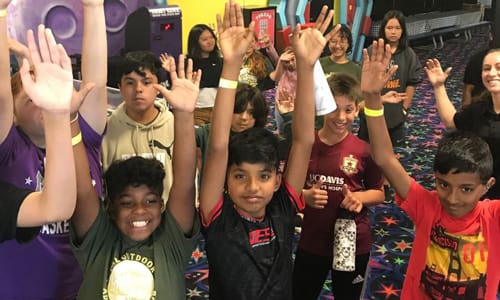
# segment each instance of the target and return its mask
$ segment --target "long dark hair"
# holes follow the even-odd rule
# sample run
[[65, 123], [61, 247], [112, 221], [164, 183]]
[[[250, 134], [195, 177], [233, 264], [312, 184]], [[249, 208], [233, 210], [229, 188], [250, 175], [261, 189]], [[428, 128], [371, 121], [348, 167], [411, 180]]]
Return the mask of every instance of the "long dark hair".
[[215, 40], [214, 50], [208, 54], [210, 58], [215, 58], [220, 57], [220, 51], [217, 44], [217, 38], [214, 31], [208, 25], [204, 24], [195, 24], [191, 29], [189, 33], [188, 40], [188, 56], [192, 58], [201, 58], [201, 54], [202, 52], [201, 48], [199, 44], [199, 39], [201, 35], [204, 31], [209, 31], [212, 35]]
[[402, 30], [402, 32], [398, 45], [398, 49], [402, 50], [408, 47], [408, 35], [406, 25], [405, 17], [401, 11], [397, 10], [390, 10], [385, 14], [380, 27], [379, 34], [379, 38], [383, 38], [386, 43], [388, 41], [385, 34], [385, 28], [389, 20], [394, 18], [398, 20], [399, 23]]

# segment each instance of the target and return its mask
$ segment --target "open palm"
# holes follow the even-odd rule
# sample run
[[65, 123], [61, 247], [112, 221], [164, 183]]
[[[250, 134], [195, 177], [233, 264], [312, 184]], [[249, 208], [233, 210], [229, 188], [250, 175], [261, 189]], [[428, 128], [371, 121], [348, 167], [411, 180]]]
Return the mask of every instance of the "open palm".
[[41, 24], [38, 29], [38, 35], [40, 50], [39, 52], [32, 30], [28, 31], [27, 40], [35, 71], [34, 77], [30, 72], [30, 67], [27, 59], [23, 59], [23, 64], [21, 70], [21, 76], [24, 88], [28, 95], [36, 105], [45, 110], [56, 112], [68, 112], [70, 107], [73, 85], [71, 62], [67, 54], [62, 45], [56, 43], [50, 29], [45, 29]]

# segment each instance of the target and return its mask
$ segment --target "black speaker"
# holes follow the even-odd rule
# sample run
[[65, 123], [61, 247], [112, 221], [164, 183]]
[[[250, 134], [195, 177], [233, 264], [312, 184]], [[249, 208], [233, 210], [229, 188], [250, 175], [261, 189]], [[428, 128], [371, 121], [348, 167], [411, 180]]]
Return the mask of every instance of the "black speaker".
[[165, 7], [153, 7], [155, 8], [143, 7], [139, 8], [128, 16], [125, 29], [125, 45], [124, 52], [143, 50], [149, 50], [159, 56], [162, 53], [166, 52], [176, 58], [182, 53], [182, 17], [180, 8], [176, 5], [169, 5]]

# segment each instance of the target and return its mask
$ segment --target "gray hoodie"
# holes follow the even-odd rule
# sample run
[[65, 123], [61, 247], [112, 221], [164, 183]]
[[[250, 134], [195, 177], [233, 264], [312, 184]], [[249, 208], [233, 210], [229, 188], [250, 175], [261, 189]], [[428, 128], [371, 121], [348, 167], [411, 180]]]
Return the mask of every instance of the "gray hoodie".
[[174, 137], [174, 122], [173, 115], [168, 109], [164, 101], [158, 99], [154, 104], [160, 112], [153, 122], [146, 125], [133, 121], [126, 113], [124, 103], [121, 103], [108, 119], [107, 130], [104, 136], [102, 144], [102, 158], [103, 170], [106, 171], [110, 164], [115, 160], [128, 158], [137, 155], [148, 158], [154, 157], [163, 163], [166, 174], [164, 182], [163, 200], [167, 200], [172, 181], [172, 156]]

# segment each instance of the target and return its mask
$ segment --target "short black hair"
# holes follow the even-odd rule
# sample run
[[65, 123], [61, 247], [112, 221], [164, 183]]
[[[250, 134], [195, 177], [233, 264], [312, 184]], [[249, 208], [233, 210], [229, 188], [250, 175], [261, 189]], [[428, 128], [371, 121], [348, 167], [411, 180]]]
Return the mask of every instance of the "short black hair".
[[149, 70], [151, 73], [157, 77], [158, 81], [160, 81], [162, 77], [162, 65], [160, 60], [153, 52], [145, 50], [138, 51], [133, 51], [126, 53], [119, 67], [120, 74], [119, 79], [125, 75], [135, 72], [141, 76], [145, 76], [145, 70]]
[[255, 120], [255, 127], [262, 127], [266, 126], [269, 109], [265, 98], [257, 87], [253, 87], [247, 84], [243, 83], [238, 83], [235, 99], [234, 111], [232, 112], [238, 114], [244, 112], [247, 108], [248, 104], [251, 103], [253, 107], [253, 116]]
[[163, 192], [163, 181], [165, 177], [165, 172], [162, 163], [154, 158], [148, 159], [139, 156], [135, 156], [124, 160], [117, 160], [113, 162], [105, 173], [104, 178], [107, 195], [107, 201], [112, 202], [128, 187], [137, 187], [145, 184], [153, 193], [161, 197]]
[[492, 175], [493, 171], [493, 158], [489, 146], [483, 139], [472, 133], [456, 130], [446, 134], [440, 142], [434, 160], [434, 172], [438, 172], [442, 174], [447, 174], [451, 172], [452, 174], [463, 173], [477, 173], [482, 183], [485, 185]]
[[258, 127], [254, 127], [247, 130], [232, 135], [229, 143], [228, 168], [233, 165], [239, 165], [243, 163], [248, 163], [252, 164], [261, 163], [273, 169], [278, 170], [279, 165], [278, 150], [279, 138], [267, 129]]

